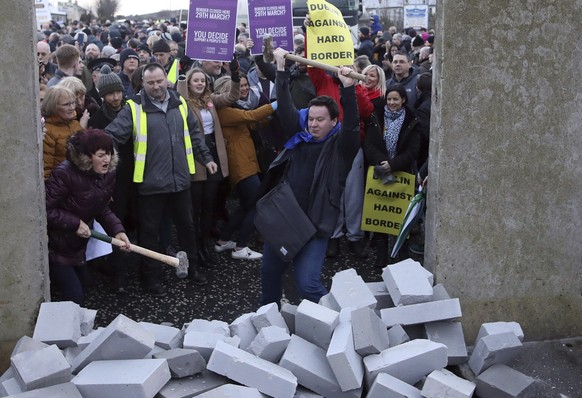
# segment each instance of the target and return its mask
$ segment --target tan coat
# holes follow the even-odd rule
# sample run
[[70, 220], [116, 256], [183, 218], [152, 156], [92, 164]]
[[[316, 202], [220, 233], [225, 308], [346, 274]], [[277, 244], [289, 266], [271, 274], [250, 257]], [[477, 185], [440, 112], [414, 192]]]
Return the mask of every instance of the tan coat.
[[[240, 97], [240, 83], [232, 83], [230, 92], [219, 94], [211, 94], [211, 102], [213, 106], [208, 109], [213, 117], [214, 125], [214, 132], [219, 166], [223, 176], [228, 178], [229, 174], [229, 167], [225, 141], [217, 111], [217, 109], [229, 106], [235, 102]], [[196, 160], [196, 172], [192, 177], [192, 181], [205, 181], [207, 178], [207, 168]], [[192, 102], [188, 100], [188, 105], [196, 117], [201, 131], [203, 131], [202, 120], [200, 109], [194, 106]], [[177, 86], [177, 90], [184, 98], [188, 98], [188, 89], [186, 80], [179, 80]]]
[[83, 129], [78, 121], [74, 119], [68, 123], [57, 116], [51, 116], [46, 118], [45, 126], [47, 131], [43, 139], [43, 150], [44, 176], [45, 180], [49, 177], [53, 169], [66, 158], [67, 140], [72, 134]]
[[263, 120], [274, 113], [272, 106], [268, 104], [251, 111], [230, 107], [218, 109], [218, 113], [226, 142], [226, 148], [228, 156], [230, 176], [230, 180], [233, 185], [250, 176], [260, 173], [259, 165], [257, 160], [255, 147], [250, 132], [249, 125]]

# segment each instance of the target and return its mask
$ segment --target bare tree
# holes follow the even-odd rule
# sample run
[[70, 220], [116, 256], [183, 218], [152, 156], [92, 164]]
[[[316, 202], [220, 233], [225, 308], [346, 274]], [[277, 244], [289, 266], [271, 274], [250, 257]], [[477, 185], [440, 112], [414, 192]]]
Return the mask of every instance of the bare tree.
[[118, 9], [120, 1], [118, 0], [96, 0], [96, 12], [99, 18], [103, 21], [108, 19], [112, 20]]

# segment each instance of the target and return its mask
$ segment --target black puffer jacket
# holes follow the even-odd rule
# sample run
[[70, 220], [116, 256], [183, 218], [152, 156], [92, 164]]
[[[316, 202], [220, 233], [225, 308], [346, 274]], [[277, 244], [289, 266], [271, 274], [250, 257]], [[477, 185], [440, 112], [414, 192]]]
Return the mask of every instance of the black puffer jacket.
[[125, 230], [120, 221], [111, 211], [108, 206], [112, 196], [117, 155], [113, 154], [108, 173], [104, 175], [97, 174], [92, 169], [92, 163], [90, 157], [80, 152], [69, 141], [67, 149], [67, 159], [57, 166], [53, 171], [45, 184], [48, 234], [49, 259], [50, 265], [65, 265], [74, 266], [81, 265], [85, 260], [85, 251], [88, 240], [77, 236], [76, 232], [82, 219], [91, 229], [94, 219], [98, 221], [111, 237]]
[[389, 160], [388, 152], [384, 138], [384, 123], [380, 123], [381, 128], [371, 133], [366, 135], [363, 145], [364, 154], [370, 165], [374, 166], [378, 165], [385, 160], [389, 163], [392, 171], [403, 171], [411, 173], [416, 173], [416, 159], [418, 154], [420, 143], [420, 136], [419, 123], [415, 118], [414, 113], [407, 108], [404, 122], [399, 135], [397, 144], [396, 155], [393, 160]]

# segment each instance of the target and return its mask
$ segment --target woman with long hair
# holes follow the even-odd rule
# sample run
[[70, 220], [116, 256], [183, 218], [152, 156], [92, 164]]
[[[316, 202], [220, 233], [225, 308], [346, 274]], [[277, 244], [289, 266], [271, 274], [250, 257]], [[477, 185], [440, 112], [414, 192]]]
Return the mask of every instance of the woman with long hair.
[[[218, 172], [212, 175], [207, 173], [203, 165], [196, 165], [196, 173], [192, 178], [191, 190], [193, 205], [194, 223], [199, 229], [198, 253], [200, 264], [209, 266], [214, 262], [208, 249], [210, 244], [210, 233], [213, 225], [214, 203], [217, 197], [220, 183], [229, 176], [229, 168], [225, 142], [217, 110], [230, 105], [239, 99], [239, 82], [233, 80], [229, 91], [219, 94], [213, 93], [210, 86], [210, 77], [200, 68], [196, 67], [189, 70], [185, 78], [178, 81], [177, 91], [184, 97], [197, 119], [199, 125], [204, 134], [206, 143], [218, 168]], [[235, 76], [239, 64], [235, 64], [232, 68]]]
[[361, 83], [367, 90], [369, 100], [371, 101], [374, 106], [374, 110], [376, 117], [379, 121], [383, 119], [384, 110], [385, 104], [384, 100], [386, 91], [386, 82], [384, 73], [381, 67], [377, 65], [370, 65], [361, 72], [367, 77], [366, 81]]
[[[407, 105], [407, 92], [401, 84], [390, 85], [386, 90], [384, 114], [380, 124], [381, 129], [375, 134], [367, 134], [363, 145], [364, 153], [370, 165], [375, 167], [375, 172], [380, 176], [389, 176], [392, 172], [401, 171], [416, 174], [416, 160], [420, 145], [420, 135], [419, 124], [415, 117], [414, 113]], [[388, 259], [388, 234], [379, 234], [378, 251], [376, 265], [380, 267], [385, 267]]]
[[[259, 260], [263, 254], [251, 250], [247, 245], [254, 230], [254, 200], [260, 185], [259, 175], [260, 170], [252, 137], [250, 131], [250, 125], [264, 120], [276, 110], [276, 103], [268, 104], [252, 109], [260, 102], [253, 89], [249, 88], [246, 76], [240, 75], [240, 81], [241, 91], [239, 100], [232, 106], [218, 109], [218, 113], [225, 138], [227, 143], [226, 147], [229, 165], [229, 178], [231, 185], [235, 187], [239, 196], [240, 206], [230, 218], [228, 225], [222, 232], [220, 237], [215, 246], [215, 251], [220, 252], [232, 250], [231, 256], [235, 259]], [[215, 94], [219, 94], [229, 92], [233, 83], [230, 76], [223, 76], [214, 82]], [[236, 243], [230, 240], [236, 231], [238, 231]]]

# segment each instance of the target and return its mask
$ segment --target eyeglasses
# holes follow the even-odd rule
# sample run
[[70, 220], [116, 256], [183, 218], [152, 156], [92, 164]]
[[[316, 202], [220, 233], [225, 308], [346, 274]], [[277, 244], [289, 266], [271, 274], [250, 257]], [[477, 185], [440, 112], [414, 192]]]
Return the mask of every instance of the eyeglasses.
[[76, 102], [75, 101], [71, 101], [73, 102], [70, 102], [62, 104], [58, 104], [58, 106], [65, 108], [70, 107], [74, 107], [76, 106]]

